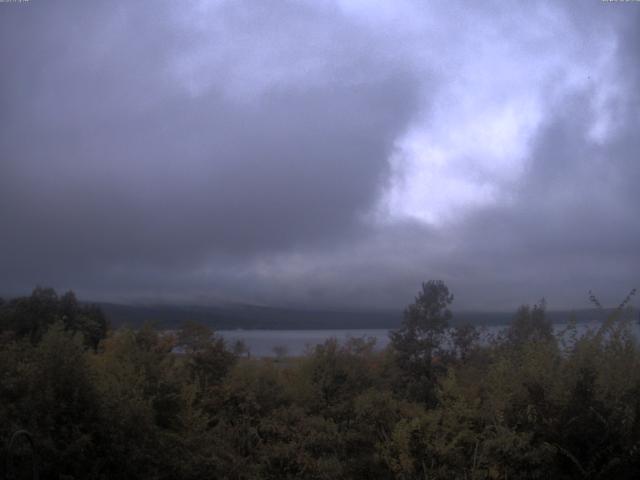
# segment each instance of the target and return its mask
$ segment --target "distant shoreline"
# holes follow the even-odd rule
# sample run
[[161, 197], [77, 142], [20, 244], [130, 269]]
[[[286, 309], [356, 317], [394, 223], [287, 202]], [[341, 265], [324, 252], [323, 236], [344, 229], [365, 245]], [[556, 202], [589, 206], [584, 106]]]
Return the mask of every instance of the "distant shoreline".
[[[394, 329], [400, 326], [402, 319], [402, 312], [382, 311], [351, 311], [305, 310], [257, 306], [193, 306], [171, 305], [130, 305], [107, 303], [99, 303], [113, 327], [127, 326], [137, 328], [148, 322], [161, 329], [176, 329], [185, 321], [192, 321], [206, 325], [215, 330], [342, 330], [365, 329]], [[453, 311], [452, 325], [470, 324], [478, 326], [496, 326], [509, 324], [516, 312], [487, 312]], [[546, 316], [554, 324], [567, 323], [573, 315], [578, 323], [586, 323], [604, 319], [611, 310], [581, 309], [547, 311]]]

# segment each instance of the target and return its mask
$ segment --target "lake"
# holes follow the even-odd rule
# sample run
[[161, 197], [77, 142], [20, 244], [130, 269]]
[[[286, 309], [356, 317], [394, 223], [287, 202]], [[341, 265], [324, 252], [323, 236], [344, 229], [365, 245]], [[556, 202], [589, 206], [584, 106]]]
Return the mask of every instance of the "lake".
[[287, 355], [297, 356], [304, 354], [306, 350], [324, 342], [331, 337], [343, 342], [350, 338], [372, 337], [376, 339], [376, 348], [384, 348], [389, 342], [389, 329], [364, 329], [342, 330], [330, 330], [222, 330], [215, 332], [224, 338], [231, 346], [238, 340], [243, 341], [253, 356], [275, 356], [274, 350], [278, 347], [284, 347]]
[[[342, 343], [350, 338], [359, 338], [366, 337], [376, 339], [376, 348], [381, 349], [387, 346], [389, 342], [389, 329], [355, 329], [347, 330], [337, 329], [315, 330], [239, 330], [220, 330], [215, 332], [223, 337], [231, 347], [238, 340], [243, 341], [248, 348], [252, 356], [262, 357], [275, 355], [274, 349], [284, 347], [285, 355], [297, 356], [305, 353], [307, 349], [312, 348], [330, 338], [335, 338]], [[480, 327], [483, 339], [499, 333], [506, 328], [506, 325], [490, 326]], [[596, 322], [578, 324], [578, 331], [583, 332], [590, 328], [596, 328]], [[554, 324], [554, 330], [557, 334], [566, 328], [566, 324]], [[640, 328], [637, 323], [633, 323], [633, 330], [637, 338], [640, 338]]]

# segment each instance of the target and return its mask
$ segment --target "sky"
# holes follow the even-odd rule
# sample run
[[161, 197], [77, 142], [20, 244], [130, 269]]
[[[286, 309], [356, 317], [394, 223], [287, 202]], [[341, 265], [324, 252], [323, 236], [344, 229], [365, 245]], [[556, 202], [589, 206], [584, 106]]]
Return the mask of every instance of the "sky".
[[412, 301], [423, 281], [443, 279], [454, 294], [457, 309], [505, 310], [545, 298], [551, 308], [586, 308], [589, 289], [606, 305], [617, 305], [640, 280], [640, 2], [584, 1], [471, 2], [402, 0], [102, 1], [25, 0], [0, 5], [0, 294], [28, 293], [36, 284], [74, 290], [83, 299], [124, 302], [242, 303], [317, 308], [401, 308]]

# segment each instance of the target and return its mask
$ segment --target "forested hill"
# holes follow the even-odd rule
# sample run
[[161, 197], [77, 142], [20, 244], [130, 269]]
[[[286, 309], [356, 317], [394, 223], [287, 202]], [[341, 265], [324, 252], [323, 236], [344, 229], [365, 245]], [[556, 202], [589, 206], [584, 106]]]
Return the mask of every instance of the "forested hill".
[[157, 328], [177, 328], [185, 321], [193, 321], [217, 330], [234, 329], [343, 329], [398, 328], [402, 319], [402, 313], [391, 311], [350, 311], [304, 310], [248, 305], [220, 306], [151, 305], [130, 305], [107, 303], [99, 303], [113, 327], [126, 325], [136, 327], [150, 321]]
[[[151, 321], [157, 328], [177, 328], [185, 321], [195, 321], [217, 330], [234, 329], [373, 329], [396, 329], [402, 321], [402, 311], [367, 311], [363, 310], [353, 311], [311, 310], [279, 308], [249, 305], [219, 306], [149, 305], [131, 305], [108, 303], [99, 304], [112, 325], [116, 327], [126, 325], [135, 327]], [[453, 312], [452, 324], [493, 325], [505, 325], [511, 322], [515, 313], [515, 312], [479, 312], [465, 311]], [[567, 322], [574, 314], [577, 321], [582, 322], [593, 321], [602, 318], [602, 313], [593, 308], [573, 311], [547, 311], [547, 317], [554, 323]]]

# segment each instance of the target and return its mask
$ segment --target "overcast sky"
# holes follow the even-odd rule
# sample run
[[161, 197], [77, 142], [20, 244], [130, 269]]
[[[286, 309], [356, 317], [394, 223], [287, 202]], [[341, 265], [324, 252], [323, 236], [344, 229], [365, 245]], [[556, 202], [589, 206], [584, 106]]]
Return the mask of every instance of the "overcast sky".
[[587, 291], [592, 288], [604, 304], [617, 304], [632, 287], [640, 287], [640, 2], [562, 1], [348, 1], [308, 0], [95, 2], [34, 0], [0, 5], [0, 294], [26, 293], [37, 284], [75, 290], [81, 298], [118, 301], [230, 302], [335, 308], [402, 307], [412, 300], [422, 280], [444, 279], [455, 294], [457, 308], [508, 309], [546, 297], [551, 308], [587, 306]]

